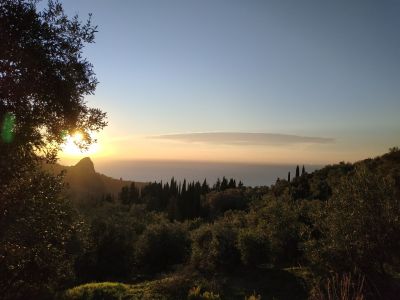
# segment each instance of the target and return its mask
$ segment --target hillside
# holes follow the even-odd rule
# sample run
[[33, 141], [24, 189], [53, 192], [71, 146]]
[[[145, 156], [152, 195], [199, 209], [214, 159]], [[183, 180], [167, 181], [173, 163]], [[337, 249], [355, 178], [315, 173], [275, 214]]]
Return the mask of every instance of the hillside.
[[136, 186], [140, 189], [144, 187], [146, 183], [112, 178], [100, 173], [96, 172], [93, 162], [89, 157], [81, 159], [75, 166], [65, 166], [58, 164], [47, 164], [44, 168], [51, 173], [57, 175], [65, 171], [64, 180], [68, 187], [67, 192], [69, 198], [75, 202], [79, 203], [83, 201], [93, 201], [100, 198], [104, 195], [110, 195], [116, 199], [123, 186], [128, 186], [134, 182]]
[[[188, 185], [171, 180], [171, 183], [149, 183], [136, 202], [129, 206], [120, 202], [105, 202], [92, 208], [86, 216], [94, 246], [86, 253], [76, 273], [80, 279], [79, 284], [66, 292], [67, 299], [87, 299], [89, 295], [100, 295], [114, 299], [238, 299], [397, 299], [400, 290], [399, 273], [399, 213], [400, 151], [394, 147], [390, 152], [378, 157], [355, 162], [330, 165], [311, 173], [304, 173], [288, 180], [278, 179], [274, 185], [255, 188], [232, 184], [224, 178], [218, 185], [202, 186], [197, 181]], [[332, 287], [342, 294], [333, 296]]]

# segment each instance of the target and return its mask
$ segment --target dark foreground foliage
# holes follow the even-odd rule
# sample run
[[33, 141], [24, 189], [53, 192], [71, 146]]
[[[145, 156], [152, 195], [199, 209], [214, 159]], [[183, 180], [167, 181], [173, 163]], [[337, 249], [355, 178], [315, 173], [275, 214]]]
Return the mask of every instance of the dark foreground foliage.
[[92, 141], [89, 133], [105, 126], [104, 113], [86, 106], [83, 96], [93, 93], [97, 82], [89, 62], [81, 56], [84, 44], [93, 42], [96, 27], [65, 15], [60, 4], [51, 0], [44, 12], [37, 11], [37, 0], [2, 0], [0, 5], [0, 192], [0, 295], [2, 299], [265, 299], [396, 299], [400, 293], [400, 150], [394, 147], [385, 155], [353, 164], [345, 163], [329, 166], [308, 174], [304, 168], [296, 167], [295, 178], [279, 179], [270, 187], [251, 188], [224, 177], [211, 186], [206, 182], [189, 182], [150, 183], [140, 190], [134, 185], [122, 189], [116, 202], [109, 196], [74, 207], [66, 197], [62, 178], [45, 173], [39, 162], [44, 159], [53, 160], [65, 135], [78, 130], [84, 135], [83, 148]]
[[[400, 211], [398, 182], [400, 154], [396, 151], [377, 158], [353, 164], [340, 164], [326, 167], [311, 174], [303, 174], [302, 182], [310, 188], [301, 200], [292, 189], [299, 188], [298, 178], [289, 182], [281, 180], [261, 193], [259, 188], [240, 188], [218, 191], [211, 187], [200, 206], [209, 206], [207, 199], [224, 198], [224, 203], [233, 202], [230, 210], [216, 210], [202, 219], [194, 218], [181, 222], [171, 220], [167, 211], [149, 209], [145, 199], [138, 204], [128, 206], [120, 202], [104, 202], [86, 211], [86, 218], [91, 226], [92, 252], [83, 255], [92, 255], [90, 276], [78, 279], [81, 283], [96, 280], [121, 281], [129, 283], [128, 289], [147, 293], [156, 299], [232, 299], [243, 299], [254, 294], [252, 299], [307, 299], [395, 299], [399, 289], [399, 253]], [[329, 187], [330, 194], [326, 200], [315, 199], [321, 188]], [[246, 205], [238, 208], [236, 195], [240, 195]], [[111, 235], [103, 242], [97, 239], [104, 234]], [[101, 252], [106, 253], [103, 260], [99, 260]], [[112, 259], [112, 264], [106, 263], [105, 257]], [[116, 270], [125, 270], [123, 276]], [[136, 299], [132, 294], [126, 299]], [[121, 251], [114, 255], [112, 251]]]

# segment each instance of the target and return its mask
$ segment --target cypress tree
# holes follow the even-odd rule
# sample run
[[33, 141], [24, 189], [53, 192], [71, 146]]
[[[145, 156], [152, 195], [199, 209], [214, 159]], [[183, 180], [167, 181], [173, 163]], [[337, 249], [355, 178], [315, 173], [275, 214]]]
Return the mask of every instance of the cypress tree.
[[132, 182], [130, 186], [129, 193], [129, 203], [130, 205], [135, 203], [139, 203], [139, 191], [136, 187], [134, 182]]
[[227, 189], [228, 187], [228, 181], [225, 176], [224, 176], [221, 183], [221, 188], [220, 186], [221, 191], [223, 191]]
[[122, 188], [120, 193], [119, 194], [119, 200], [120, 200], [122, 204], [127, 205], [131, 204], [130, 203], [129, 198], [129, 188], [130, 187], [126, 186]]
[[219, 178], [218, 177], [216, 184], [215, 185], [215, 189], [216, 191], [220, 191], [221, 186], [221, 182]]
[[202, 185], [201, 190], [202, 194], [205, 194], [209, 192], [209, 187], [207, 182], [205, 178], [204, 181]]
[[300, 172], [299, 167], [297, 164], [296, 171], [296, 177], [295, 175], [296, 178], [300, 176]]
[[[184, 179], [181, 190], [181, 194], [184, 195], [186, 192], [186, 179]], [[190, 188], [190, 183], [189, 186]]]

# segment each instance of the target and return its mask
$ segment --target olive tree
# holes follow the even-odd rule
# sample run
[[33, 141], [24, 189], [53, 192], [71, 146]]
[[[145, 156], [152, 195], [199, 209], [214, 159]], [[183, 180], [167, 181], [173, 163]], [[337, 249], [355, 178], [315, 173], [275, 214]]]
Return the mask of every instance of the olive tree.
[[92, 64], [81, 54], [85, 45], [93, 42], [96, 29], [89, 21], [82, 23], [77, 16], [70, 18], [66, 16], [60, 3], [51, 1], [43, 10], [38, 9], [38, 0], [0, 0], [0, 262], [0, 292], [3, 299], [54, 298], [53, 294], [71, 275], [71, 266], [74, 250], [71, 246], [79, 231], [79, 226], [67, 201], [61, 197], [61, 180], [40, 171], [40, 162], [44, 160], [55, 162], [57, 156], [57, 152], [68, 134], [78, 131], [82, 134], [83, 140], [79, 146], [85, 148], [93, 142], [90, 132], [100, 130], [106, 125], [105, 114], [101, 110], [88, 107], [84, 97], [93, 94], [97, 84]]
[[308, 246], [310, 250], [309, 254], [312, 261], [320, 267], [325, 267], [329, 270], [335, 270], [339, 272], [360, 272], [370, 276], [383, 275], [394, 271], [399, 272], [398, 263], [400, 259], [400, 218], [400, 201], [399, 196], [396, 192], [394, 181], [391, 177], [372, 172], [365, 167], [359, 167], [355, 172], [345, 177], [335, 189], [332, 196], [322, 209], [316, 221], [317, 228], [320, 232], [319, 238], [310, 241]]
[[51, 1], [45, 9], [41, 11], [37, 8], [38, 1], [30, 0], [1, 0], [0, 6], [0, 120], [2, 133], [0, 139], [0, 185], [17, 176], [39, 157], [54, 160], [58, 150], [66, 135], [78, 130], [84, 138], [80, 146], [86, 147], [93, 141], [89, 132], [99, 130], [105, 126], [105, 113], [98, 109], [88, 107], [83, 97], [94, 93], [97, 82], [91, 63], [83, 57], [82, 51], [85, 44], [93, 42], [96, 29], [90, 22], [90, 16], [86, 23], [82, 23], [77, 16], [70, 18], [66, 16], [60, 3]]

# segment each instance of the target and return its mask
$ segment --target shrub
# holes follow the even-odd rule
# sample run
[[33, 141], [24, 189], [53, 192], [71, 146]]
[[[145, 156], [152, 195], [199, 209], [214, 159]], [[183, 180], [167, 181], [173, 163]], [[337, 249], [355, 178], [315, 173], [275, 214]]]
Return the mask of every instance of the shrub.
[[261, 228], [264, 229], [270, 242], [271, 256], [271, 261], [276, 265], [291, 265], [298, 262], [302, 257], [301, 244], [303, 240], [302, 231], [303, 233], [305, 225], [301, 220], [301, 216], [298, 202], [293, 202], [291, 199], [271, 197], [269, 198], [265, 198], [266, 204], [264, 208], [257, 212]]
[[172, 265], [184, 262], [188, 256], [190, 247], [190, 241], [187, 232], [182, 224], [178, 223], [174, 223], [162, 222], [163, 223], [149, 225], [140, 237], [136, 245], [135, 255], [137, 264], [148, 271], [158, 271], [163, 270]]
[[341, 275], [336, 274], [325, 280], [311, 292], [310, 300], [329, 300], [333, 299], [342, 300], [364, 300], [365, 298], [363, 290], [364, 290], [364, 277], [360, 276], [353, 278], [351, 274], [346, 274]]
[[226, 189], [228, 190], [217, 192], [212, 192], [206, 195], [206, 201], [205, 205], [209, 212], [211, 218], [215, 218], [219, 216], [223, 215], [223, 213], [229, 210], [243, 210], [247, 208], [248, 204], [248, 200], [244, 196], [242, 191], [238, 189]]
[[[125, 206], [108, 203], [103, 203], [100, 207], [92, 208], [87, 218], [91, 220], [90, 232], [92, 244], [90, 248], [87, 252], [81, 254], [75, 265], [75, 270], [78, 278], [78, 282], [105, 281], [119, 281], [130, 277], [134, 272], [134, 245], [138, 238], [138, 234], [142, 232], [146, 226], [145, 222], [153, 219], [150, 215], [135, 205], [128, 211]], [[146, 221], [141, 219], [147, 217]]]
[[221, 299], [219, 295], [220, 294], [214, 294], [213, 292], [205, 291], [202, 293], [201, 294], [201, 289], [198, 285], [197, 287], [193, 287], [193, 288], [189, 290], [188, 296], [188, 300], [219, 300]]
[[264, 263], [268, 263], [270, 260], [270, 244], [266, 235], [262, 230], [250, 228], [251, 229], [243, 229], [239, 231], [238, 240], [238, 248], [240, 252], [242, 264], [249, 266], [255, 266]]
[[129, 286], [121, 283], [104, 282], [102, 283], [91, 283], [83, 285], [70, 289], [66, 291], [65, 296], [66, 300], [118, 300], [122, 298], [129, 290]]
[[187, 297], [187, 293], [188, 289], [192, 286], [192, 281], [191, 274], [181, 274], [177, 275], [173, 275], [168, 277], [161, 280], [154, 281], [152, 291], [157, 294], [162, 295], [169, 299], [184, 299]]
[[261, 295], [256, 295], [258, 294], [254, 293], [248, 297], [245, 297], [245, 300], [261, 300]]
[[398, 271], [398, 262], [400, 258], [400, 208], [400, 199], [396, 196], [393, 180], [370, 172], [366, 168], [361, 168], [351, 175], [344, 178], [334, 191], [333, 196], [323, 208], [316, 221], [322, 236], [308, 243], [310, 259], [317, 265], [323, 267], [327, 270], [333, 269], [340, 273], [357, 270], [367, 275], [383, 275], [387, 272], [387, 268], [393, 268]]
[[223, 220], [213, 224], [205, 224], [193, 232], [192, 237], [192, 253], [191, 260], [193, 264], [201, 270], [210, 271], [218, 269], [224, 270], [231, 269], [240, 262], [240, 254], [236, 246], [237, 238], [237, 229], [232, 226]]
[[61, 196], [62, 186], [60, 179], [39, 171], [34, 171], [12, 181], [9, 185], [0, 192], [0, 295], [0, 299], [52, 299], [55, 293], [73, 280], [73, 267], [74, 259], [82, 248], [82, 242], [86, 232], [86, 226], [76, 214], [70, 203]]

